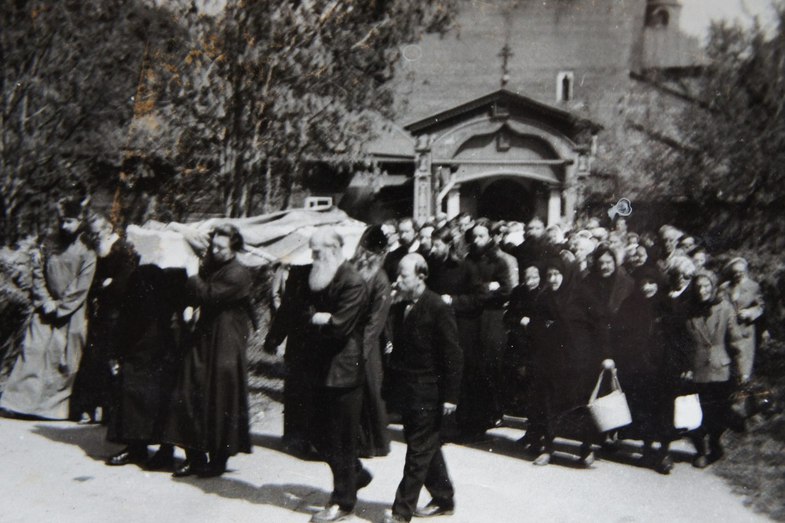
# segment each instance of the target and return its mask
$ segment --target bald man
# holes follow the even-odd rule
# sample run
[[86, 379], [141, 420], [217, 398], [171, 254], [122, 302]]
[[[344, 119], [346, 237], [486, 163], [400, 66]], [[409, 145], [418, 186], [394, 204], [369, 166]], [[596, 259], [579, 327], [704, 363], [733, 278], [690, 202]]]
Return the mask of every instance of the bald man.
[[[462, 352], [458, 344], [458, 332], [453, 311], [439, 295], [427, 288], [428, 266], [424, 258], [417, 253], [404, 256], [399, 264], [396, 286], [402, 301], [394, 305], [391, 311], [393, 349], [390, 360], [391, 383], [398, 389], [393, 396], [399, 400], [398, 411], [401, 412], [407, 449], [403, 477], [397, 490], [391, 513], [385, 516], [384, 523], [408, 521], [414, 516], [423, 517], [451, 514], [454, 510], [454, 490], [448, 474], [441, 448], [440, 430], [443, 416], [455, 412], [459, 394], [463, 360]], [[425, 507], [417, 509], [416, 504], [423, 485], [433, 498]]]

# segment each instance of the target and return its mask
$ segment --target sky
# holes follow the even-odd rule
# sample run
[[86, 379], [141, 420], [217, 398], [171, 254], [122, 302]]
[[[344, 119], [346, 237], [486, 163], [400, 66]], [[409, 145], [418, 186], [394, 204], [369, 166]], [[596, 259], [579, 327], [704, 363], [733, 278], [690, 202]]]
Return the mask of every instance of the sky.
[[684, 32], [702, 38], [706, 36], [710, 22], [716, 19], [739, 20], [743, 23], [749, 22], [752, 16], [759, 16], [765, 28], [772, 21], [773, 17], [771, 6], [773, 0], [682, 0], [683, 7], [680, 26]]

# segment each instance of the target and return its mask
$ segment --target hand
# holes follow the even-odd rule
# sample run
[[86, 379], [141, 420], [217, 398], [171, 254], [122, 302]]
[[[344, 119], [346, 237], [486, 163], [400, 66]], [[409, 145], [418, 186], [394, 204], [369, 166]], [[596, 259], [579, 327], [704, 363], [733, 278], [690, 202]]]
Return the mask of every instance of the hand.
[[488, 284], [488, 290], [492, 292], [497, 290], [501, 288], [499, 282], [493, 281]]
[[326, 312], [316, 312], [311, 319], [311, 323], [314, 325], [321, 326], [326, 325], [330, 322], [331, 318], [331, 314]]
[[693, 379], [693, 372], [691, 371], [686, 371], [681, 374], [681, 378], [688, 381], [692, 381]]
[[530, 319], [530, 318], [525, 316], [521, 318], [520, 325], [524, 327], [528, 326], [529, 325], [531, 320]]
[[110, 359], [108, 363], [109, 363], [109, 367], [111, 375], [114, 376], [118, 376], [120, 372], [120, 365], [118, 360], [114, 359]]
[[113, 281], [113, 279], [111, 278], [106, 278], [102, 283], [102, 287], [105, 288], [109, 286]]
[[445, 294], [441, 296], [441, 297], [444, 303], [448, 305], [451, 305], [453, 300], [452, 301], [452, 296], [448, 294]]
[[53, 314], [57, 309], [57, 303], [52, 300], [46, 300], [43, 304], [42, 306], [42, 310], [45, 315]]
[[384, 352], [385, 355], [388, 355], [392, 353], [393, 351], [393, 345], [391, 341], [387, 341], [385, 345]]
[[447, 402], [443, 402], [443, 415], [448, 415], [452, 414], [456, 411], [457, 407], [457, 405], [452, 403]]
[[183, 320], [187, 323], [191, 322], [194, 316], [194, 310], [192, 306], [189, 306], [184, 309], [182, 314], [183, 318]]

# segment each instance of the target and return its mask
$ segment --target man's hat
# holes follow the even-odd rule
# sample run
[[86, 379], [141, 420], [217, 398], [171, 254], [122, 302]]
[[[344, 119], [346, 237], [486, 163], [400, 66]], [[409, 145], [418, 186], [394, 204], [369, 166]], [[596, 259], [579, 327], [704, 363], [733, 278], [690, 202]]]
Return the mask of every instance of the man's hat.
[[381, 225], [371, 225], [366, 228], [362, 235], [359, 243], [361, 247], [375, 254], [380, 254], [384, 252], [388, 245], [388, 240], [386, 235], [383, 230]]

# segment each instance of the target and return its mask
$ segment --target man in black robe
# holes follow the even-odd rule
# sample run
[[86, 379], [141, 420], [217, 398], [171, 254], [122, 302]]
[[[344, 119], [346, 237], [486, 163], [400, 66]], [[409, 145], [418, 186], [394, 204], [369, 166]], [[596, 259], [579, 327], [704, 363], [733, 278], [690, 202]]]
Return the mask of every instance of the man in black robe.
[[342, 521], [353, 512], [357, 497], [357, 490], [370, 482], [371, 476], [358, 459], [358, 444], [365, 372], [363, 362], [363, 334], [369, 306], [368, 290], [362, 276], [342, 255], [343, 239], [333, 228], [323, 228], [314, 233], [310, 241], [313, 258], [313, 266], [310, 272], [308, 282], [311, 293], [309, 325], [303, 326], [308, 329], [312, 354], [315, 385], [314, 426], [319, 432], [314, 442], [331, 469], [333, 476], [333, 492], [325, 508], [313, 515], [311, 522]]
[[243, 246], [243, 237], [234, 226], [218, 226], [213, 232], [205, 261], [198, 275], [192, 275], [187, 282], [187, 292], [190, 305], [199, 306], [200, 313], [195, 332], [193, 345], [185, 354], [177, 386], [173, 394], [171, 415], [166, 426], [165, 441], [186, 448], [187, 460], [173, 472], [176, 477], [198, 474], [202, 476], [219, 476], [225, 472], [228, 458], [240, 452], [251, 453], [246, 347], [252, 324], [249, 301], [252, 281], [250, 270], [237, 260], [236, 254]]

